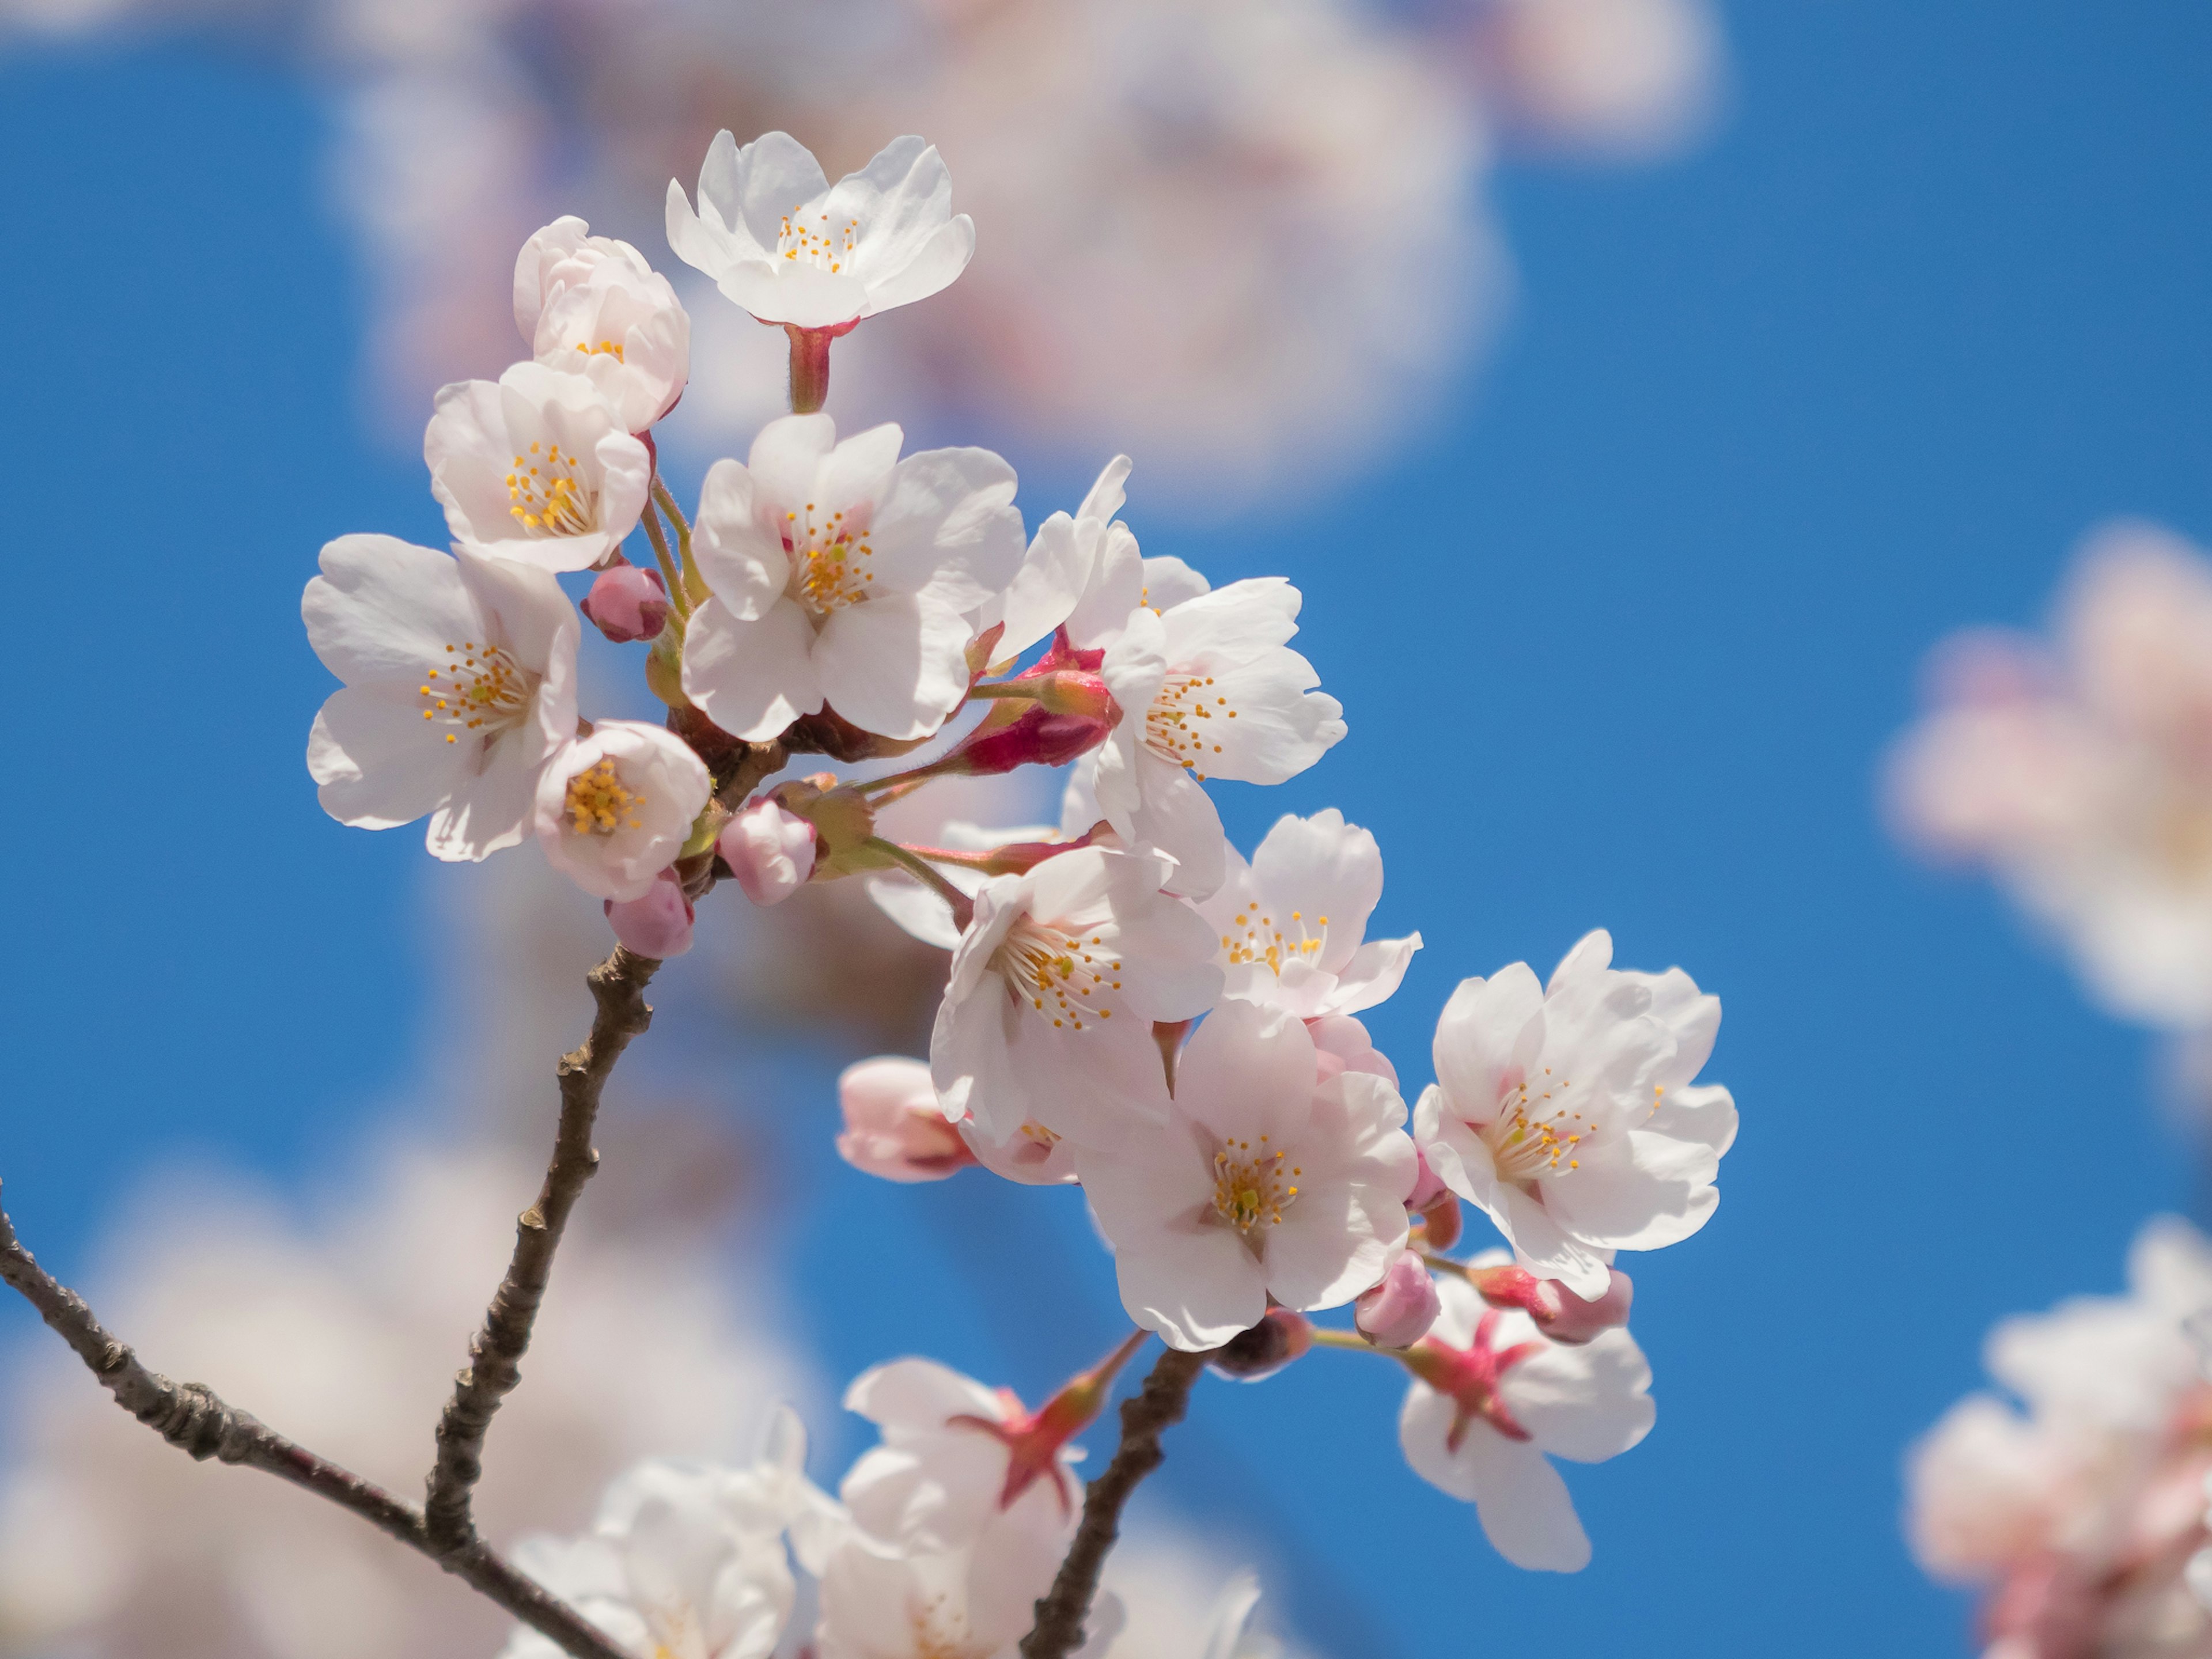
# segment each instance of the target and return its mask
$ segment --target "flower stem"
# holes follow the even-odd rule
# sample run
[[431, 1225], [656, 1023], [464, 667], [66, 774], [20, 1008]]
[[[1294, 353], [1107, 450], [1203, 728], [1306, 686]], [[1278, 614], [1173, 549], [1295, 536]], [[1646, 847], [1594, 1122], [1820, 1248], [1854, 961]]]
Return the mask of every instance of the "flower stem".
[[872, 836], [866, 844], [872, 849], [884, 855], [921, 881], [950, 905], [956, 924], [963, 933], [973, 921], [973, 902], [917, 854], [905, 847], [883, 838]]
[[674, 616], [680, 620], [688, 620], [692, 607], [684, 585], [653, 505], [648, 501], [641, 517], [641, 522], [654, 551]]
[[827, 330], [803, 328], [794, 324], [786, 324], [786, 330], [790, 340], [789, 395], [793, 414], [818, 413], [825, 401], [829, 383], [830, 345], [835, 335]]
[[1010, 681], [972, 684], [967, 695], [970, 700], [1006, 699], [1011, 700], [1034, 700], [1039, 690], [1036, 681]]
[[653, 481], [653, 499], [675, 530], [678, 558], [690, 604], [695, 605], [711, 597], [711, 591], [699, 571], [693, 556], [691, 526], [660, 476], [656, 472]]
[[1316, 1326], [1310, 1332], [1310, 1340], [1317, 1346], [1393, 1357], [1389, 1351], [1380, 1349], [1355, 1333], [1340, 1331]]

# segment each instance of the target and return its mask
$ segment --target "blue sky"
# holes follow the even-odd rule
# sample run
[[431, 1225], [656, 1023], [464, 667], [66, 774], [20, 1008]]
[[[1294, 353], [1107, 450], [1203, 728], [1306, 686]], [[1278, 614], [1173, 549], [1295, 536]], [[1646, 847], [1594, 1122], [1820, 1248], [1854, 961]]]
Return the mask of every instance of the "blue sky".
[[[1728, 1008], [1715, 1065], [1744, 1113], [1717, 1220], [1692, 1243], [1632, 1265], [1661, 1415], [1632, 1455], [1571, 1477], [1598, 1555], [1577, 1579], [1517, 1575], [1397, 1457], [1391, 1367], [1322, 1354], [1262, 1389], [1206, 1389], [1161, 1484], [1188, 1513], [1272, 1542], [1295, 1622], [1337, 1659], [1523, 1647], [1539, 1625], [1565, 1654], [1962, 1651], [1963, 1604], [1918, 1579], [1895, 1532], [1899, 1449], [1977, 1376], [1979, 1334], [2000, 1314], [2116, 1285], [2125, 1242], [2144, 1215], [2190, 1200], [2191, 1157], [2153, 1110], [2144, 1039], [2100, 1018], [1987, 890], [1915, 869], [1884, 842], [1870, 804], [1880, 746], [1909, 713], [1920, 652], [1960, 621], [2035, 622], [2074, 538], [2116, 512], [2212, 536], [2212, 11], [2190, 4], [1830, 3], [1732, 8], [1733, 112], [1701, 155], [1645, 173], [1516, 167], [1498, 185], [1523, 296], [1493, 358], [1419, 444], [1327, 501], [1199, 532], [1132, 509], [1147, 551], [1181, 553], [1218, 579], [1281, 571], [1306, 592], [1304, 647], [1346, 707], [1353, 737], [1292, 786], [1221, 792], [1232, 830], [1249, 844], [1278, 811], [1339, 804], [1379, 834], [1390, 865], [1381, 931], [1423, 930], [1429, 946], [1375, 1031], [1418, 1087], [1432, 1016], [1456, 978], [1525, 957], [1544, 969], [1588, 927], [1610, 926], [1627, 966], [1686, 965]], [[351, 388], [361, 285], [319, 191], [322, 115], [276, 68], [182, 45], [0, 61], [0, 137], [12, 255], [0, 268], [10, 367], [0, 439], [16, 479], [10, 690], [24, 800], [5, 820], [14, 881], [13, 1073], [0, 1138], [10, 1211], [61, 1267], [79, 1263], [137, 1170], [190, 1146], [285, 1175], [329, 1157], [417, 1060], [427, 1021], [416, 839], [343, 833], [320, 815], [297, 757], [325, 679], [300, 636], [295, 598], [324, 538], [370, 526], [433, 540], [437, 521], [416, 465], [368, 440]], [[1033, 1393], [1113, 1337], [1111, 1280], [1067, 1197], [973, 1186], [885, 1194], [830, 1164], [821, 1136], [788, 1135], [810, 1234], [799, 1287], [833, 1371], [915, 1346]], [[934, 1322], [902, 1237], [935, 1237], [985, 1291], [1020, 1278], [991, 1248], [999, 1224], [1065, 1244], [1073, 1311], [1033, 1339], [972, 1313]], [[28, 1337], [21, 1310], [0, 1308], [0, 1339]]]

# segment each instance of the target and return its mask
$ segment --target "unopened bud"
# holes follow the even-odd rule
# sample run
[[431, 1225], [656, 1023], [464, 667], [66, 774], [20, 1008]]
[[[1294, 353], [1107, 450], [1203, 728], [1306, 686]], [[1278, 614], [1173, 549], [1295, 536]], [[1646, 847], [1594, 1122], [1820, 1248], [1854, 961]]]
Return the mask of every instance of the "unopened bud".
[[981, 726], [937, 764], [943, 772], [975, 775], [999, 775], [1030, 764], [1053, 768], [1073, 760], [1103, 743], [1112, 730], [1111, 720], [1091, 715], [1057, 713], [1034, 703], [1009, 722]]
[[1103, 721], [1109, 726], [1117, 721], [1121, 712], [1103, 679], [1096, 673], [1076, 670], [1061, 670], [1040, 676], [1033, 684], [1032, 695], [1038, 704], [1051, 713]]
[[944, 1117], [927, 1063], [901, 1057], [885, 1056], [863, 1060], [846, 1068], [837, 1082], [845, 1127], [836, 1142], [838, 1153], [855, 1169], [896, 1182], [917, 1182], [943, 1179], [977, 1161], [957, 1128]]
[[773, 800], [756, 800], [721, 829], [715, 848], [749, 899], [763, 907], [781, 902], [807, 880], [813, 870], [816, 855], [816, 834], [812, 825]]
[[1274, 1306], [1255, 1325], [1212, 1352], [1208, 1363], [1217, 1373], [1237, 1381], [1254, 1382], [1270, 1376], [1307, 1352], [1312, 1346], [1312, 1325], [1304, 1316], [1287, 1309]]
[[693, 909], [672, 870], [663, 870], [645, 894], [633, 900], [603, 902], [603, 908], [620, 945], [640, 956], [663, 960], [683, 955], [692, 947]]
[[1431, 1275], [1419, 1255], [1413, 1250], [1402, 1250], [1394, 1258], [1379, 1283], [1355, 1298], [1355, 1320], [1358, 1328], [1380, 1348], [1407, 1349], [1427, 1333], [1440, 1312], [1441, 1302]]
[[1446, 1190], [1418, 1213], [1421, 1228], [1420, 1238], [1423, 1248], [1431, 1252], [1447, 1251], [1457, 1243], [1462, 1235], [1463, 1224], [1461, 1201], [1457, 1195]]
[[665, 586], [658, 572], [623, 562], [599, 574], [579, 609], [611, 642], [624, 643], [656, 638], [662, 632], [671, 609]]
[[1608, 1268], [1609, 1280], [1606, 1292], [1595, 1301], [1581, 1297], [1558, 1280], [1540, 1279], [1516, 1265], [1470, 1268], [1468, 1277], [1480, 1294], [1494, 1307], [1522, 1309], [1554, 1341], [1574, 1346], [1588, 1342], [1605, 1329], [1627, 1323], [1633, 1288], [1629, 1276], [1616, 1268]]

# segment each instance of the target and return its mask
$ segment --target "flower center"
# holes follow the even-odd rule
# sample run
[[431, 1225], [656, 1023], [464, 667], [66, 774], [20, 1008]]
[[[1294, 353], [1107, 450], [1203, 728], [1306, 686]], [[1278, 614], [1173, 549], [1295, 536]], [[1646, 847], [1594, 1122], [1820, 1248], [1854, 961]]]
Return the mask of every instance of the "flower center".
[[427, 669], [419, 693], [424, 702], [423, 720], [448, 726], [444, 740], [453, 744], [463, 732], [476, 732], [492, 740], [522, 723], [538, 684], [539, 677], [518, 665], [505, 649], [466, 641], [459, 645], [446, 645], [446, 663]]
[[874, 580], [874, 574], [866, 567], [873, 556], [864, 529], [853, 525], [841, 510], [817, 522], [816, 504], [807, 503], [803, 511], [787, 511], [783, 540], [793, 567], [790, 591], [811, 614], [821, 618], [868, 597], [867, 585]]
[[642, 825], [636, 813], [646, 803], [646, 797], [624, 785], [612, 758], [603, 757], [568, 779], [564, 802], [572, 833], [611, 836], [619, 829], [639, 829]]
[[1303, 1173], [1301, 1165], [1285, 1168], [1288, 1153], [1271, 1147], [1269, 1136], [1262, 1133], [1255, 1153], [1251, 1141], [1241, 1140], [1227, 1144], [1212, 1159], [1216, 1182], [1212, 1208], [1217, 1218], [1249, 1239], [1255, 1228], [1280, 1224], [1285, 1209], [1296, 1199], [1300, 1189], [1294, 1182]]
[[598, 355], [610, 355], [618, 362], [625, 362], [625, 348], [622, 343], [603, 339], [595, 344], [580, 341], [574, 349], [587, 356]]
[[1472, 1424], [1480, 1419], [1507, 1438], [1525, 1443], [1532, 1437], [1516, 1420], [1501, 1396], [1498, 1385], [1515, 1364], [1542, 1350], [1545, 1343], [1530, 1340], [1504, 1350], [1494, 1346], [1501, 1315], [1494, 1309], [1483, 1314], [1468, 1346], [1457, 1348], [1434, 1335], [1424, 1338], [1404, 1355], [1405, 1363], [1422, 1381], [1455, 1401], [1455, 1418], [1445, 1439], [1448, 1450], [1458, 1452]]
[[1101, 933], [1086, 939], [1026, 916], [1017, 921], [994, 952], [990, 963], [1021, 998], [1054, 1027], [1083, 1030], [1088, 1023], [1111, 1018], [1110, 993], [1121, 989], [1121, 961], [1105, 946]]
[[557, 442], [546, 447], [533, 440], [527, 454], [517, 453], [505, 483], [510, 495], [510, 515], [532, 536], [546, 537], [584, 533], [594, 528], [597, 501], [583, 476], [580, 457], [562, 451]]
[[1170, 672], [1146, 713], [1145, 743], [1152, 752], [1173, 764], [1189, 767], [1202, 781], [1206, 756], [1222, 753], [1222, 744], [1212, 740], [1206, 723], [1215, 719], [1235, 720], [1237, 712], [1227, 705], [1226, 697], [1214, 691], [1214, 678], [1194, 673]]
[[781, 221], [777, 252], [788, 262], [807, 264], [836, 275], [851, 260], [858, 240], [858, 220], [849, 220], [842, 229], [831, 226], [826, 211], [818, 214], [811, 226], [804, 220], [802, 209], [796, 207]]
[[1221, 940], [1231, 966], [1255, 963], [1263, 963], [1279, 977], [1287, 962], [1315, 962], [1325, 948], [1329, 918], [1321, 915], [1313, 925], [1321, 930], [1314, 933], [1299, 911], [1291, 911], [1289, 921], [1295, 933], [1286, 933], [1268, 917], [1258, 914], [1258, 906], [1247, 904], [1234, 916], [1232, 927], [1244, 931], [1241, 940], [1232, 933], [1224, 933]]
[[1534, 1087], [1527, 1078], [1504, 1089], [1498, 1115], [1480, 1130], [1501, 1177], [1516, 1182], [1562, 1175], [1578, 1168], [1578, 1152], [1593, 1138], [1596, 1125], [1563, 1098], [1571, 1087], [1571, 1079], [1553, 1079], [1550, 1067], [1545, 1067]]

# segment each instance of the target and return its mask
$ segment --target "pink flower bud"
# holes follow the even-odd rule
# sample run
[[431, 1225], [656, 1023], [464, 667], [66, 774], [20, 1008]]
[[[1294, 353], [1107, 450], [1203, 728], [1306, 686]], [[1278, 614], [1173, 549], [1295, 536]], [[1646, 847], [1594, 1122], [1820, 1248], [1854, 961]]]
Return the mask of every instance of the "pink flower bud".
[[1113, 728], [1111, 720], [1089, 715], [1056, 713], [1032, 704], [1010, 722], [996, 725], [986, 722], [948, 753], [938, 766], [946, 773], [971, 775], [998, 775], [1031, 764], [1052, 768], [1073, 760], [1103, 743]]
[[654, 639], [661, 633], [671, 608], [661, 577], [654, 571], [623, 562], [599, 574], [579, 608], [607, 639], [618, 644]]
[[763, 907], [781, 902], [807, 880], [815, 867], [816, 836], [812, 825], [773, 800], [756, 800], [731, 820], [720, 833], [715, 848], [750, 900]]
[[1407, 1348], [1425, 1335], [1440, 1312], [1441, 1302], [1432, 1278], [1419, 1254], [1403, 1249], [1393, 1259], [1379, 1284], [1356, 1297], [1355, 1319], [1358, 1328], [1380, 1347], [1395, 1349]]
[[1259, 1322], [1212, 1352], [1208, 1363], [1218, 1374], [1239, 1381], [1255, 1382], [1274, 1374], [1311, 1349], [1312, 1325], [1303, 1315], [1285, 1308], [1273, 1306]]
[[693, 908], [672, 869], [662, 871], [645, 895], [632, 900], [603, 902], [603, 908], [620, 944], [637, 955], [660, 959], [682, 956], [692, 947]]
[[940, 1180], [977, 1161], [957, 1128], [944, 1117], [926, 1062], [886, 1055], [848, 1066], [839, 1079], [839, 1095], [845, 1126], [836, 1144], [840, 1155], [855, 1169], [896, 1182], [914, 1182]]
[[1581, 1297], [1556, 1279], [1540, 1279], [1518, 1266], [1502, 1265], [1470, 1269], [1468, 1277], [1480, 1295], [1493, 1306], [1522, 1309], [1554, 1341], [1574, 1346], [1586, 1343], [1605, 1329], [1627, 1323], [1632, 1299], [1632, 1284], [1628, 1274], [1610, 1267], [1607, 1291], [1595, 1302]]

